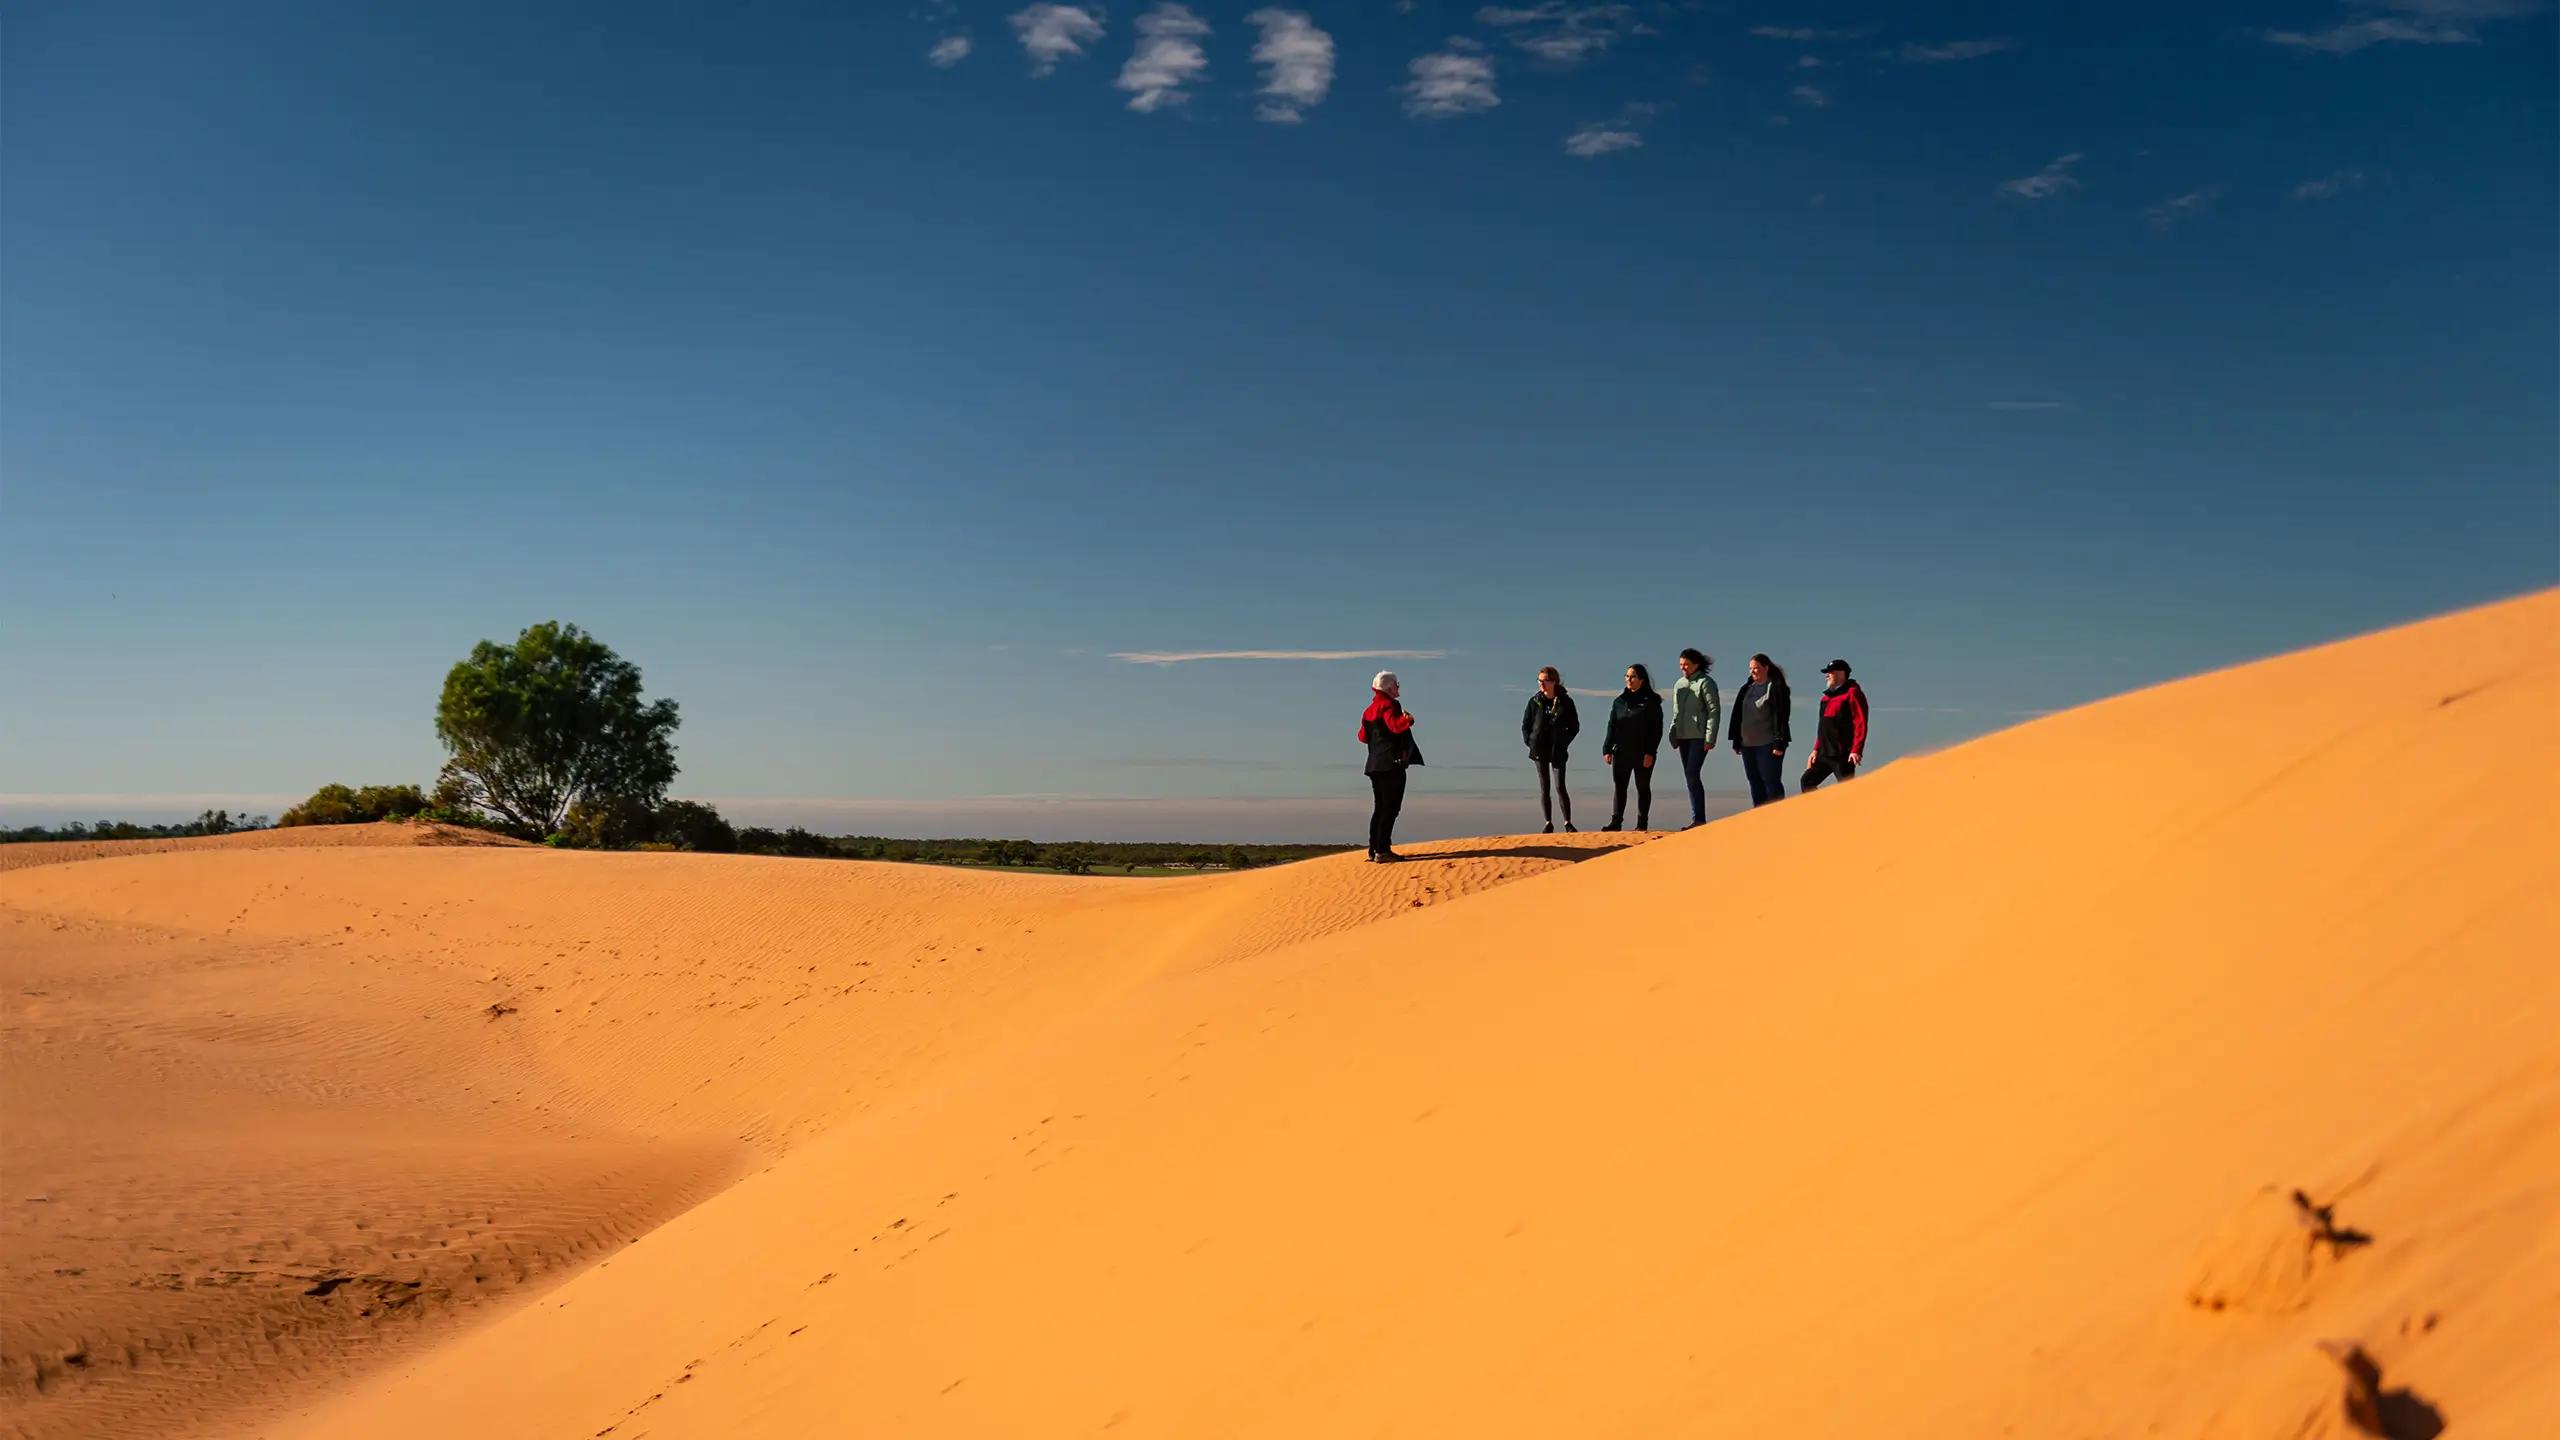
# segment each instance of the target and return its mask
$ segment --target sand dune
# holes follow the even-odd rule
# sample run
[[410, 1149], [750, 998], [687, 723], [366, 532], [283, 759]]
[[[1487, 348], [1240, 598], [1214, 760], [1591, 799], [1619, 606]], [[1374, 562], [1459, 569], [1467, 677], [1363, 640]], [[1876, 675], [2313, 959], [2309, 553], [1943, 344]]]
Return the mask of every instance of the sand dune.
[[[293, 1199], [280, 1180], [232, 1243], [288, 1236], [320, 1195], [352, 1215], [517, 1184], [478, 1205], [532, 1263], [495, 1304], [448, 1300], [405, 1341], [316, 1297], [270, 1295], [339, 1348], [300, 1357], [206, 1308], [199, 1357], [157, 1381], [261, 1433], [378, 1436], [1225, 1435], [2346, 1436], [2345, 1372], [2317, 1340], [2379, 1363], [2373, 1404], [2400, 1433], [2544, 1436], [2560, 1421], [2560, 735], [2560, 595], [2547, 594], [2094, 705], [1643, 848], [1571, 866], [1550, 839], [1450, 845], [1488, 853], [1392, 870], [1343, 859], [1197, 882], [1086, 881], [708, 857], [395, 850], [168, 855], [27, 870], [0, 879], [11, 971], [10, 1092], [95, 1117], [194, 1089], [206, 1119], [170, 1104], [168, 1129], [256, 1130], [250, 1158], [312, 1146]], [[133, 1300], [39, 1274], [69, 1244], [131, 1271], [203, 1191], [169, 1138], [118, 1151], [65, 1138], [54, 1166], [71, 1180], [6, 1235], [11, 1419], [24, 1433], [148, 1433], [181, 1413], [138, 1403], [157, 1361], [18, 1379], [75, 1325], [172, 1326]], [[443, 1159], [403, 1192], [329, 1138], [340, 1118]], [[158, 1190], [115, 1231], [77, 1178]], [[313, 1383], [363, 1353], [389, 1362], [295, 1418]], [[405, 1283], [416, 1243], [329, 1262]], [[617, 1232], [641, 1237], [534, 1299], [534, 1285], [575, 1268]], [[573, 1169], [616, 1182], [563, 1192]]]
[[1609, 837], [1563, 837], [1527, 845], [1442, 844], [1449, 857], [1391, 870], [1286, 869], [1190, 881], [1100, 881], [835, 862], [457, 847], [429, 827], [360, 826], [81, 846], [19, 846], [42, 865], [0, 878], [0, 932], [11, 994], [5, 1059], [9, 1180], [20, 1192], [0, 1231], [0, 1402], [13, 1435], [202, 1433], [238, 1418], [247, 1429], [306, 1384], [450, 1332], [466, 1313], [612, 1251], [742, 1173], [966, 1055], [1022, 1038], [1169, 964], [1217, 963], [1399, 914], [1615, 848]]

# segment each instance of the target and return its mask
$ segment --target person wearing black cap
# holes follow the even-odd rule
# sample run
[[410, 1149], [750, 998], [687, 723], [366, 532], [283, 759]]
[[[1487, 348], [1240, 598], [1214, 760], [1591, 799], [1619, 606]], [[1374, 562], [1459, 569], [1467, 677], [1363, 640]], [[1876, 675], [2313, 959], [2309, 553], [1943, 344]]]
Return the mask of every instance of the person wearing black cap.
[[1862, 688], [1851, 677], [1848, 662], [1836, 658], [1823, 669], [1829, 683], [1821, 698], [1821, 712], [1813, 754], [1800, 780], [1800, 792], [1807, 793], [1834, 776], [1844, 781], [1852, 777], [1862, 758], [1867, 739], [1869, 707]]

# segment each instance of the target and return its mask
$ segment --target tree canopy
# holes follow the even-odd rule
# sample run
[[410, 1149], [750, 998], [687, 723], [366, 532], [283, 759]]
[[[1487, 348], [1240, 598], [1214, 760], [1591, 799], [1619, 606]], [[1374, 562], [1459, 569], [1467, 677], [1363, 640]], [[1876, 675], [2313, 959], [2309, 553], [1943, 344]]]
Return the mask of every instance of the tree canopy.
[[658, 808], [677, 772], [672, 735], [680, 721], [673, 700], [644, 701], [640, 670], [580, 628], [553, 621], [528, 627], [511, 646], [484, 640], [447, 674], [437, 711], [435, 732], [451, 754], [435, 796], [440, 804], [478, 807], [532, 839], [558, 833], [573, 806]]

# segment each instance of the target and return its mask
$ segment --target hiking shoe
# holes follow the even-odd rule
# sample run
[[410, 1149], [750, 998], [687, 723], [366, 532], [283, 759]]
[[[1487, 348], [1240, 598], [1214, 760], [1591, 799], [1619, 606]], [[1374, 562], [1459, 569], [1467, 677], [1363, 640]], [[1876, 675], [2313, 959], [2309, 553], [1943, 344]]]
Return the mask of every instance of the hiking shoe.
[[1550, 834], [1555, 833], [1555, 826], [1552, 822], [1548, 822], [1543, 828], [1541, 833]]

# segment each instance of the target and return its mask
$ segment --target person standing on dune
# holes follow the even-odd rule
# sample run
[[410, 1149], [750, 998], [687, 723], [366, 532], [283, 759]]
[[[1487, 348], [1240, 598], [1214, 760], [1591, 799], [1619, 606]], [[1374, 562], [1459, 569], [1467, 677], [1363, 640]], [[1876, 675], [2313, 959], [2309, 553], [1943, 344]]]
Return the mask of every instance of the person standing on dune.
[[1696, 648], [1683, 649], [1679, 661], [1682, 673], [1672, 692], [1669, 739], [1680, 756], [1692, 814], [1689, 829], [1706, 823], [1703, 764], [1720, 731], [1720, 690], [1709, 672], [1712, 660]]
[[1781, 760], [1791, 740], [1791, 695], [1783, 670], [1764, 652], [1751, 656], [1748, 681], [1737, 692], [1727, 733], [1735, 751], [1743, 757], [1752, 803], [1756, 807], [1785, 797]]
[[1612, 767], [1614, 798], [1611, 820], [1604, 828], [1609, 831], [1622, 831], [1629, 780], [1634, 780], [1637, 794], [1637, 830], [1649, 829], [1651, 771], [1664, 729], [1662, 698], [1651, 686], [1647, 667], [1637, 663], [1626, 670], [1624, 691], [1613, 701], [1601, 758]]
[[1851, 677], [1847, 661], [1836, 659], [1824, 668], [1828, 683], [1822, 697], [1815, 750], [1800, 780], [1800, 792], [1808, 793], [1833, 775], [1844, 781], [1852, 777], [1861, 760], [1867, 737], [1869, 707], [1862, 689]]
[[[1579, 732], [1578, 712], [1570, 694], [1562, 687], [1560, 672], [1551, 665], [1538, 671], [1538, 689], [1529, 699], [1522, 718], [1522, 735], [1537, 772], [1545, 834], [1555, 832], [1555, 810], [1561, 808], [1567, 833], [1575, 832], [1565, 785], [1565, 770], [1569, 745]], [[1553, 800], [1549, 794], [1550, 769], [1553, 773]]]
[[1359, 734], [1369, 751], [1365, 769], [1373, 790], [1373, 810], [1369, 832], [1369, 861], [1376, 863], [1400, 859], [1392, 850], [1392, 832], [1405, 795], [1407, 768], [1425, 763], [1411, 733], [1415, 718], [1400, 706], [1400, 683], [1393, 671], [1381, 671], [1373, 678], [1373, 697], [1363, 716]]

